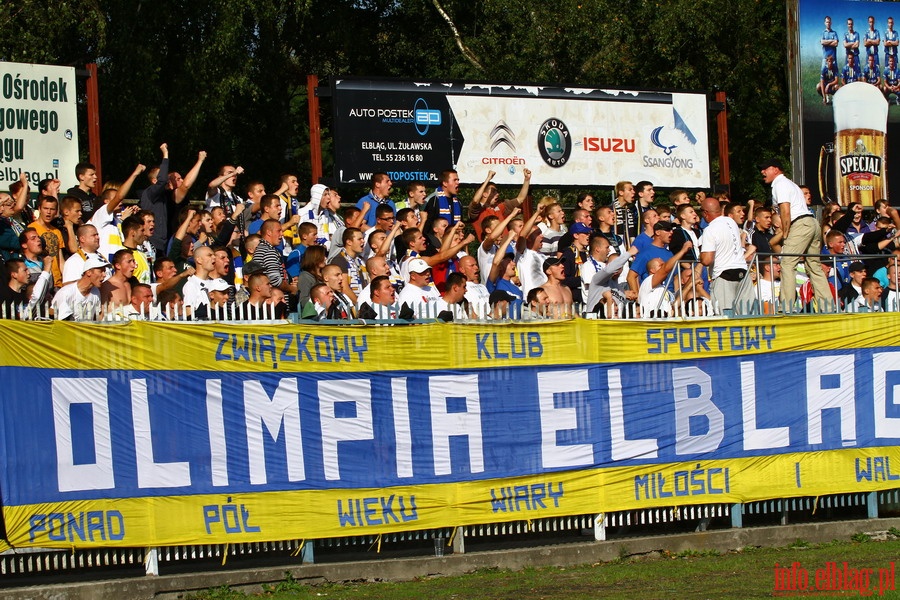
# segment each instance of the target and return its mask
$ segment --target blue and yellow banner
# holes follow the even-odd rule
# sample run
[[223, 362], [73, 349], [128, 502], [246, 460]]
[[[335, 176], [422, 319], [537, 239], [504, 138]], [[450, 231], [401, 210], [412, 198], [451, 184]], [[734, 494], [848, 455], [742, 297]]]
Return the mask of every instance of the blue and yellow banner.
[[9, 544], [46, 547], [141, 546], [320, 538], [667, 506], [869, 491], [900, 487], [900, 350], [896, 314], [700, 321], [687, 323], [577, 321], [491, 325], [444, 324], [385, 327], [236, 326], [135, 323], [112, 325], [0, 323], [0, 374], [3, 382], [0, 493]]

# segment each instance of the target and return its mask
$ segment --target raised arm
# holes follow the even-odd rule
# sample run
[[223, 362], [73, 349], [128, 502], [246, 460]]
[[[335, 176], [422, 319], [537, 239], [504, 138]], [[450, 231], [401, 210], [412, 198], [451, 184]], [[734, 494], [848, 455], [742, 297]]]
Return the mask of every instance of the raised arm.
[[379, 248], [375, 250], [375, 256], [387, 256], [390, 250], [394, 240], [401, 229], [401, 225], [399, 222], [395, 222], [392, 228], [379, 247]]
[[14, 214], [20, 213], [26, 207], [29, 194], [29, 190], [28, 181], [25, 172], [21, 171], [19, 176], [19, 180], [22, 185], [13, 198], [15, 202]]
[[[233, 173], [221, 175], [210, 181], [208, 185], [207, 196], [210, 197], [217, 193], [217, 188], [225, 181], [235, 175]], [[244, 173], [244, 170], [242, 166], [237, 166], [234, 172], [239, 175]]]
[[530, 185], [530, 181], [532, 173], [531, 170], [527, 168], [523, 170], [523, 183], [520, 189], [518, 196], [514, 199], [506, 202], [512, 203], [511, 207], [513, 206], [517, 207], [522, 205], [528, 196]]
[[173, 196], [175, 204], [181, 204], [186, 197], [189, 190], [196, 180], [199, 174], [200, 169], [207, 156], [206, 151], [200, 151], [198, 154], [198, 158], [195, 164], [183, 179], [182, 183], [176, 190], [175, 188]]
[[543, 218], [546, 205], [541, 205], [536, 209], [532, 215], [524, 225], [520, 233], [517, 243], [517, 252], [520, 253], [524, 251], [528, 236], [530, 235], [538, 220]]
[[146, 168], [144, 164], [138, 164], [130, 175], [122, 184], [117, 191], [116, 197], [106, 205], [111, 215], [118, 205], [129, 193], [137, 176], [144, 172]]
[[503, 241], [498, 247], [498, 249], [493, 258], [490, 272], [488, 276], [488, 280], [493, 283], [501, 276], [499, 271], [501, 262], [503, 261], [506, 255], [506, 252], [516, 235], [515, 231], [509, 231]]
[[518, 207], [512, 209], [507, 217], [494, 226], [490, 234], [486, 236], [482, 244], [482, 248], [487, 251], [495, 244], [514, 217], [518, 215], [521, 211]]
[[668, 275], [685, 254], [692, 246], [692, 242], [688, 239], [684, 244], [680, 250], [665, 262], [659, 270], [651, 276], [652, 278], [652, 287], [656, 287], [664, 282]]

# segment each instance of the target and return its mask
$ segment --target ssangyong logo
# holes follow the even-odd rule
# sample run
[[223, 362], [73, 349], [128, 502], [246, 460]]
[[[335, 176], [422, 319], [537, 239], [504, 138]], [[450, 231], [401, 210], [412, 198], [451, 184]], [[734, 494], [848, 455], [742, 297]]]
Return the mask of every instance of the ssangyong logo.
[[572, 147], [570, 139], [570, 133], [566, 125], [559, 118], [549, 118], [541, 125], [538, 136], [538, 146], [542, 159], [550, 166], [556, 168], [564, 166], [570, 157]]
[[442, 125], [442, 119], [440, 111], [435, 109], [429, 109], [427, 103], [422, 97], [415, 101], [414, 110], [415, 127], [418, 134], [423, 136], [427, 134], [429, 129], [432, 125], [437, 126]]

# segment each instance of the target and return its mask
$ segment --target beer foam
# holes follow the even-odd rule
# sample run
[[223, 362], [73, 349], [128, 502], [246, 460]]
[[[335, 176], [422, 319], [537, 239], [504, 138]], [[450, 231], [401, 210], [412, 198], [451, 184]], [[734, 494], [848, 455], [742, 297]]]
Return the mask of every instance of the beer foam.
[[868, 83], [862, 82], [854, 82], [840, 88], [833, 96], [833, 109], [835, 128], [836, 132], [852, 129], [865, 129], [886, 132], [888, 113], [888, 103], [881, 91], [876, 87]]

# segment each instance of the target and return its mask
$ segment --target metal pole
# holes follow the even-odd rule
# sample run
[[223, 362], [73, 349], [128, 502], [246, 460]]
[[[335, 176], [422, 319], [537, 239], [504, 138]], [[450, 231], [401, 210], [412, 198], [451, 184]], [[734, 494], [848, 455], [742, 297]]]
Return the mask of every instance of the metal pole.
[[321, 146], [321, 129], [319, 113], [319, 102], [316, 90], [318, 86], [318, 79], [317, 75], [308, 75], [307, 80], [308, 105], [309, 117], [310, 145], [311, 173], [311, 182], [314, 184], [318, 183], [323, 174]]
[[86, 83], [87, 105], [87, 126], [89, 145], [89, 161], [95, 166], [97, 181], [93, 190], [95, 194], [100, 194], [103, 184], [100, 133], [99, 93], [97, 63], [89, 63], [85, 66], [89, 76]]

